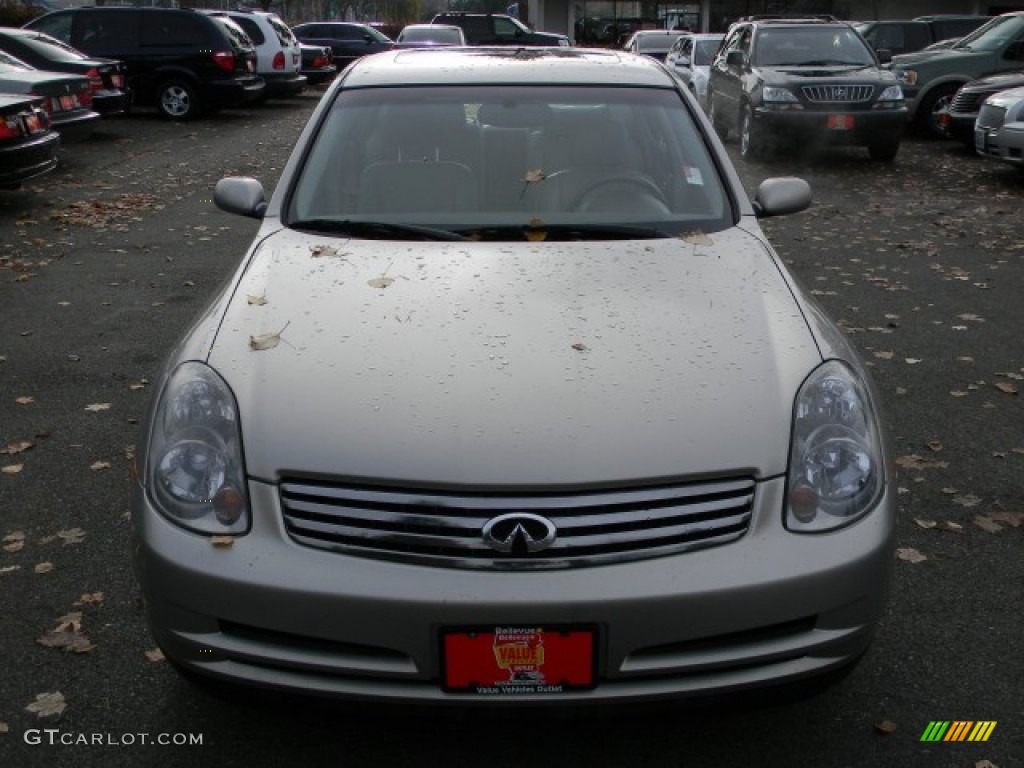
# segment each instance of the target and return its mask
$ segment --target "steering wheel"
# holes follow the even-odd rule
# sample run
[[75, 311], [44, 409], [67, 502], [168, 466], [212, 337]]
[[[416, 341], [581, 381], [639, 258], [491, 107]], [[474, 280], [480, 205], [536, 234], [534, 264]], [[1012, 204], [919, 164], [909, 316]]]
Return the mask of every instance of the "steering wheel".
[[602, 179], [582, 190], [569, 206], [569, 210], [580, 212], [620, 212], [649, 215], [671, 215], [671, 209], [662, 191], [654, 181], [643, 175], [627, 175], [621, 174]]

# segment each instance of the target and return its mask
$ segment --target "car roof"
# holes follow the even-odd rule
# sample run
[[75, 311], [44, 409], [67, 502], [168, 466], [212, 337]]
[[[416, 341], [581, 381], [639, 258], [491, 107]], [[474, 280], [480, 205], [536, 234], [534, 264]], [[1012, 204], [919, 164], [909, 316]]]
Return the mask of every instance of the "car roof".
[[494, 47], [422, 49], [403, 49], [361, 58], [351, 66], [342, 82], [345, 88], [404, 85], [570, 84], [595, 85], [638, 86], [676, 88], [674, 78], [662, 67], [650, 58], [619, 51], [557, 48], [516, 48]]

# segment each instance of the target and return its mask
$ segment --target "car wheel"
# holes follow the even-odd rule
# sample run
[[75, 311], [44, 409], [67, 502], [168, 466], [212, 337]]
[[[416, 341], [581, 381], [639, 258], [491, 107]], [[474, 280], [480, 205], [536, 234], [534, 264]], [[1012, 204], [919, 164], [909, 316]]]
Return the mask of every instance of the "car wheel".
[[932, 89], [919, 105], [917, 115], [919, 124], [928, 136], [935, 138], [945, 138], [945, 134], [940, 130], [939, 117], [948, 107], [959, 86], [955, 84], [945, 84]]
[[723, 141], [728, 138], [729, 131], [728, 127], [722, 120], [718, 109], [715, 104], [714, 94], [709, 88], [707, 97], [708, 107], [708, 116], [716, 132]]
[[162, 115], [170, 120], [183, 121], [193, 119], [200, 114], [200, 105], [195, 89], [187, 82], [171, 80], [161, 84], [158, 90], [157, 99], [157, 105]]
[[764, 155], [764, 142], [760, 129], [756, 128], [753, 117], [753, 111], [750, 105], [745, 105], [740, 122], [740, 155], [746, 159], [755, 159]]
[[874, 160], [886, 162], [892, 161], [896, 156], [898, 152], [900, 144], [899, 140], [890, 140], [886, 141], [878, 141], [868, 144], [868, 152], [870, 157]]

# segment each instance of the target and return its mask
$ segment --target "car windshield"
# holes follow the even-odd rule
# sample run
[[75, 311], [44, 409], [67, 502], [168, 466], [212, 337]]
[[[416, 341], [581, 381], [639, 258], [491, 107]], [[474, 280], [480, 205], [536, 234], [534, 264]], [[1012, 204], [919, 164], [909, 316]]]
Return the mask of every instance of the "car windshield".
[[431, 42], [460, 45], [463, 41], [460, 28], [436, 26], [422, 26], [420, 27], [408, 27], [402, 30], [398, 38], [398, 42]]
[[757, 38], [753, 61], [759, 66], [842, 66], [873, 66], [875, 62], [871, 52], [858, 34], [849, 28], [822, 27], [808, 25], [802, 28], [763, 29]]
[[733, 225], [732, 209], [703, 136], [677, 91], [660, 88], [508, 85], [484, 87], [395, 87], [342, 90], [325, 116], [290, 193], [285, 221], [292, 227], [311, 222], [316, 229], [329, 229], [332, 223], [368, 222], [428, 227], [477, 238], [522, 239], [524, 231], [558, 227], [580, 233], [618, 227], [641, 227], [675, 236], [696, 230], [715, 231]]
[[955, 44], [954, 49], [968, 49], [976, 51], [993, 51], [1002, 49], [1009, 41], [1021, 38], [1021, 34], [1024, 30], [1024, 15], [996, 17]]

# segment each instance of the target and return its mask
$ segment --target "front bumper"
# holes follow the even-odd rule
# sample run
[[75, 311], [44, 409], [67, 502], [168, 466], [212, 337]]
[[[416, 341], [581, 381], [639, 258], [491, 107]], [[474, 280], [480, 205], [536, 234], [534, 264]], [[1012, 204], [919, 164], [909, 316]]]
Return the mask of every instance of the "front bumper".
[[[877, 142], [895, 141], [901, 137], [906, 128], [907, 112], [906, 108], [879, 110], [852, 110], [844, 113], [839, 110], [822, 111], [782, 109], [761, 107], [754, 111], [754, 123], [776, 138], [788, 141], [864, 146]], [[837, 118], [852, 118], [852, 126], [845, 128], [846, 122]]]
[[285, 534], [277, 486], [251, 481], [252, 529], [226, 549], [212, 546], [209, 539], [183, 531], [156, 512], [142, 489], [136, 486], [133, 505], [138, 572], [154, 637], [169, 659], [189, 670], [239, 683], [353, 699], [494, 704], [509, 697], [442, 692], [441, 630], [449, 627], [577, 625], [596, 626], [597, 685], [593, 689], [555, 694], [516, 694], [516, 702], [594, 702], [652, 699], [721, 693], [798, 680], [850, 665], [865, 651], [884, 602], [892, 558], [893, 513], [890, 493], [868, 517], [838, 532], [814, 536], [789, 534], [781, 527], [783, 480], [759, 483], [749, 532], [733, 544], [685, 554], [590, 568], [520, 572], [436, 568], [354, 557], [302, 547]]
[[1024, 168], [1024, 123], [1015, 123], [1013, 128], [1004, 127], [997, 129], [991, 129], [980, 126], [975, 128], [974, 143], [976, 153], [982, 157], [998, 160], [1015, 166], [1019, 168]]

